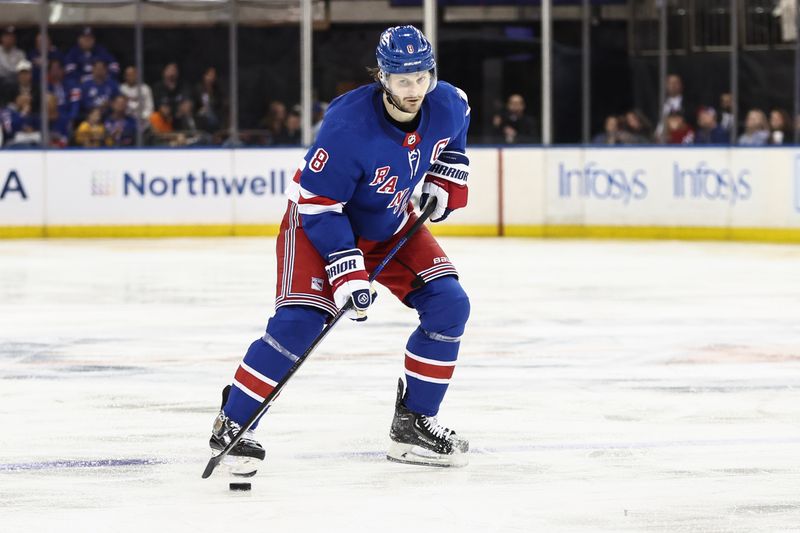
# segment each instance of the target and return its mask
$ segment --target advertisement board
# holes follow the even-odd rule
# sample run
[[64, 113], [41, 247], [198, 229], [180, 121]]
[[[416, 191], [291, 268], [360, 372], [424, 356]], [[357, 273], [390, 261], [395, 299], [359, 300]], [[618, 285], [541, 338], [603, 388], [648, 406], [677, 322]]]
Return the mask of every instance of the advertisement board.
[[547, 206], [546, 195], [542, 193], [545, 189], [545, 176], [546, 150], [539, 148], [529, 149], [502, 149], [500, 154], [502, 175], [499, 185], [502, 190], [502, 222], [509, 227], [543, 227]]
[[295, 149], [274, 149], [270, 150], [233, 150], [233, 174], [239, 177], [240, 182], [250, 184], [245, 187], [245, 194], [233, 194], [231, 221], [235, 226], [250, 225], [279, 225], [286, 209], [287, 201], [284, 191], [298, 169], [304, 164], [303, 159], [306, 151]]
[[688, 147], [672, 148], [575, 147], [542, 149], [503, 149], [504, 224], [516, 229], [511, 234], [569, 235], [567, 229], [584, 228], [571, 234], [606, 236], [673, 236], [683, 238], [724, 238], [726, 229], [756, 229], [777, 230], [795, 228], [800, 224], [800, 160], [795, 149], [701, 148]]
[[285, 208], [284, 188], [302, 157], [299, 150], [250, 151], [246, 150], [144, 150], [98, 151], [48, 152], [46, 160], [50, 179], [47, 190], [48, 206], [48, 224], [59, 226], [84, 225], [210, 225], [243, 222], [261, 224], [278, 224]]
[[[470, 147], [469, 206], [431, 228], [435, 233], [449, 235], [496, 235], [703, 238], [731, 238], [800, 241], [800, 151], [792, 148], [600, 147]], [[0, 151], [0, 236], [275, 235], [286, 206], [285, 189], [303, 160], [304, 149], [191, 149], [20, 151]]]
[[14, 233], [18, 233], [22, 236], [34, 235], [24, 228], [39, 228], [43, 225], [45, 217], [45, 192], [43, 154], [38, 151], [22, 151], [13, 153], [13, 157], [0, 157], [0, 236], [11, 233], [11, 228], [15, 229]]

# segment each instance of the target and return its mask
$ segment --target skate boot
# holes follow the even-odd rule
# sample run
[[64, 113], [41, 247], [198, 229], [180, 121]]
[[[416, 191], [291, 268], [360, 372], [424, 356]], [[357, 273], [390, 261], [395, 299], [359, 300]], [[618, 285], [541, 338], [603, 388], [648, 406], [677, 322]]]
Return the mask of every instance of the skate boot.
[[403, 463], [431, 466], [450, 467], [461, 467], [468, 465], [468, 454], [469, 444], [467, 440], [460, 437], [452, 430], [438, 424], [436, 418], [414, 413], [407, 409], [404, 404], [403, 382], [401, 378], [399, 382], [394, 417], [390, 431], [391, 444], [387, 456], [387, 460]]
[[[242, 477], [251, 477], [256, 474], [258, 465], [265, 459], [265, 450], [255, 438], [252, 430], [248, 430], [226, 457], [222, 460], [222, 464], [228, 467], [232, 475]], [[214, 422], [209, 443], [213, 454], [217, 454], [225, 448], [240, 431], [241, 426], [226, 416], [222, 408]], [[227, 397], [230, 390], [230, 384], [223, 389], [222, 398], [222, 407], [227, 401]]]

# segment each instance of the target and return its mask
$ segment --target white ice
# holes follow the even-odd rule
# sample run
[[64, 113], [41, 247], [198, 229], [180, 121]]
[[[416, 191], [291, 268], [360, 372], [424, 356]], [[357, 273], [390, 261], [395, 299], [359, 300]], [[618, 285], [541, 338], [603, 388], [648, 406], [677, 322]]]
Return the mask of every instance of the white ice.
[[397, 378], [402, 374], [404, 341], [415, 326], [416, 315], [383, 291], [366, 324], [341, 323], [295, 376], [257, 432], [269, 455], [249, 493], [231, 493], [221, 470], [205, 481], [200, 478], [208, 458], [207, 439], [223, 388], [250, 342], [260, 335], [273, 306], [274, 239], [229, 239], [0, 241], [0, 532], [191, 532], [210, 531], [429, 532], [694, 531], [705, 532], [800, 531], [800, 246], [722, 243], [562, 241], [503, 239], [441, 239], [471, 296], [473, 311], [456, 372], [439, 419], [471, 440], [471, 464], [463, 469], [433, 469], [388, 463], [384, 458]]

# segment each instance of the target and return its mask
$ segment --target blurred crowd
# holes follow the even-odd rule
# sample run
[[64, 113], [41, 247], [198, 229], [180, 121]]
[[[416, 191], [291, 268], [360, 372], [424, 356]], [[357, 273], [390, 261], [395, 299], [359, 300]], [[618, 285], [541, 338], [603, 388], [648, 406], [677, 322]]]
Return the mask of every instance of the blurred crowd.
[[[668, 76], [661, 116], [656, 125], [641, 110], [631, 109], [621, 114], [608, 115], [604, 121], [604, 128], [591, 139], [591, 144], [612, 145], [661, 144], [672, 145], [731, 145], [756, 146], [793, 144], [796, 127], [800, 131], [800, 116], [794, 123], [788, 110], [778, 108], [771, 109], [768, 114], [762, 109], [756, 108], [748, 110], [738, 128], [736, 138], [732, 138], [733, 113], [732, 108], [733, 101], [731, 93], [721, 93], [716, 104], [694, 104], [685, 99], [681, 76], [673, 74]], [[527, 112], [524, 98], [518, 94], [513, 94], [507, 99], [504, 110], [494, 115], [492, 121], [494, 139], [504, 144], [540, 143], [540, 125]]]
[[[276, 100], [265, 102], [264, 117], [249, 122], [256, 128], [239, 131], [237, 139], [230, 139], [228, 87], [214, 66], [207, 66], [197, 80], [183, 80], [178, 63], [166, 62], [154, 84], [139, 83], [135, 66], [121, 66], [112, 53], [98, 41], [91, 27], [83, 27], [72, 46], [59, 47], [36, 34], [34, 47], [26, 52], [17, 47], [17, 29], [7, 25], [0, 36], [0, 146], [42, 146], [41, 117], [43, 97], [51, 147], [111, 147], [136, 145], [139, 132], [146, 146], [239, 145], [301, 145], [301, 107]], [[786, 109], [751, 109], [741, 115], [734, 138], [731, 93], [720, 94], [716, 102], [691, 102], [684, 94], [683, 80], [675, 73], [666, 79], [665, 98], [659, 117], [653, 120], [638, 108], [605, 117], [603, 129], [591, 139], [592, 144], [613, 145], [656, 144], [777, 145], [794, 143], [796, 125]], [[485, 141], [504, 144], [535, 144], [541, 142], [541, 126], [535, 115], [528, 112], [524, 96], [512, 93], [491, 118]], [[312, 121], [314, 132], [318, 131], [327, 107], [325, 101], [313, 104]], [[46, 91], [41, 95], [41, 64], [45, 53], [47, 58]]]
[[749, 109], [736, 129], [737, 134], [734, 139], [732, 130], [734, 118], [732, 109], [733, 99], [730, 93], [721, 93], [716, 103], [692, 103], [684, 95], [683, 81], [679, 75], [672, 74], [667, 77], [665, 92], [666, 96], [658, 123], [654, 126], [640, 110], [632, 109], [621, 115], [610, 115], [605, 118], [604, 130], [591, 139], [594, 144], [620, 145], [631, 144], [706, 145], [726, 145], [757, 146], [794, 144], [795, 125], [788, 110], [779, 108], [771, 109], [768, 114], [761, 108]]
[[[152, 85], [137, 83], [137, 70], [133, 65], [122, 68], [114, 56], [96, 39], [91, 27], [83, 28], [74, 45], [65, 51], [37, 35], [35, 48], [26, 53], [17, 47], [17, 32], [13, 26], [3, 27], [0, 42], [0, 146], [41, 146], [43, 142], [40, 114], [42, 97], [40, 77], [42, 56], [47, 53], [47, 73], [45, 101], [51, 147], [111, 147], [135, 145], [140, 127], [145, 146], [219, 145], [233, 142], [228, 137], [228, 99], [215, 67], [206, 67], [200, 80], [189, 83], [182, 79], [177, 63], [166, 63], [161, 72], [161, 79]], [[236, 143], [263, 145], [301, 145], [301, 125], [299, 105], [288, 108], [282, 101], [271, 101], [256, 130], [241, 131]], [[318, 129], [326, 107], [326, 103], [314, 103], [314, 127]]]

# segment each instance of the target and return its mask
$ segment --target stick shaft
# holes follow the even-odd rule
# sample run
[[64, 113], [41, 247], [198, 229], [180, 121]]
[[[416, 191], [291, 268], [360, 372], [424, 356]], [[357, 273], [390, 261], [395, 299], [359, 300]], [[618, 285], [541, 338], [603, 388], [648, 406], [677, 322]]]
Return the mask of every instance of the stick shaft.
[[[245, 423], [227, 446], [217, 455], [210, 459], [201, 478], [206, 479], [212, 474], [214, 470], [236, 445], [243, 436], [266, 411], [285, 385], [307, 358], [326, 337], [343, 316], [353, 305], [351, 300], [340, 309], [328, 324], [312, 342], [302, 355], [292, 366]], [[432, 197], [428, 202], [420, 216], [404, 235], [386, 255], [379, 265], [372, 272], [369, 277], [369, 281], [373, 282], [382, 272], [386, 266], [406, 243], [424, 224], [432, 213], [436, 206], [436, 198]]]

